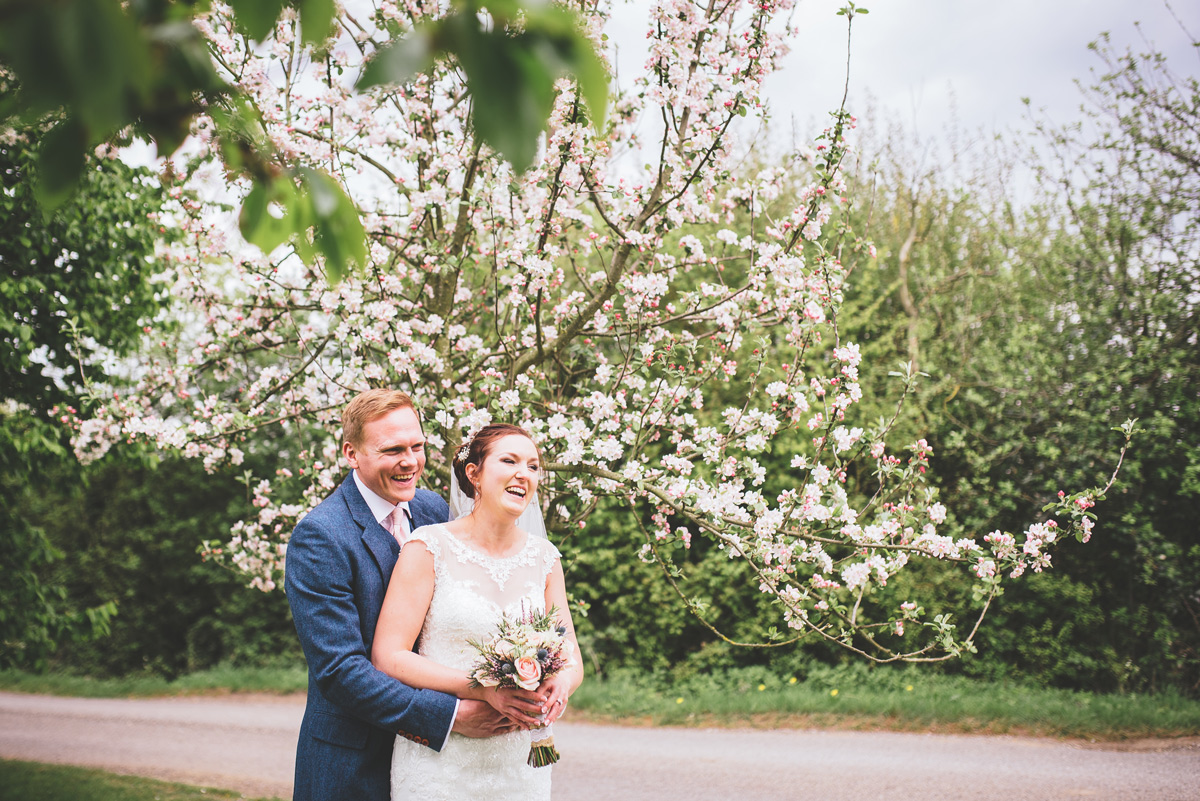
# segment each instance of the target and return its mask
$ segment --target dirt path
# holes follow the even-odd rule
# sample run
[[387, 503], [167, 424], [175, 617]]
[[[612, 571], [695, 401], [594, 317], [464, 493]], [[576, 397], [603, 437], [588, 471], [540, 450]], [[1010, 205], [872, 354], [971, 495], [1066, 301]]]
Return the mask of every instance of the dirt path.
[[[1030, 800], [1076, 798], [1181, 801], [1200, 800], [1200, 746], [1195, 741], [1174, 743], [1170, 750], [1116, 750], [1031, 738], [830, 731], [627, 728], [566, 722], [556, 727], [556, 739], [565, 757], [555, 769], [555, 801], [637, 801], [641, 799], [698, 801], [812, 799], [871, 801]], [[293, 755], [303, 699], [253, 696], [134, 700], [79, 699], [0, 693], [0, 757], [75, 764], [241, 791], [248, 795], [290, 797]]]

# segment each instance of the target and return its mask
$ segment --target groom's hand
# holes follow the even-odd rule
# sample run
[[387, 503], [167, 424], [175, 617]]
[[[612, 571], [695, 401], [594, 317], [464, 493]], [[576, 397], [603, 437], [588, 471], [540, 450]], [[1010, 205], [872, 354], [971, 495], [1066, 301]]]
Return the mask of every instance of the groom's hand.
[[538, 728], [544, 725], [543, 714], [547, 700], [538, 692], [516, 688], [482, 687], [477, 689], [480, 697], [506, 719], [515, 723], [517, 728], [524, 729]]
[[487, 702], [461, 698], [458, 705], [458, 710], [451, 730], [469, 738], [485, 738], [516, 730], [518, 725], [498, 712]]

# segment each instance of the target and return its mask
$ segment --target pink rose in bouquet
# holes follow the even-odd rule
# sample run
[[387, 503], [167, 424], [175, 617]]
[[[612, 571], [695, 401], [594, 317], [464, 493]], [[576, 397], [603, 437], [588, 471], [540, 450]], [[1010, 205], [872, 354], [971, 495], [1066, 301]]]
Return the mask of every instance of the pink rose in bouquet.
[[542, 680], [542, 668], [536, 656], [521, 656], [516, 659], [514, 664], [517, 686], [527, 690], [536, 690]]

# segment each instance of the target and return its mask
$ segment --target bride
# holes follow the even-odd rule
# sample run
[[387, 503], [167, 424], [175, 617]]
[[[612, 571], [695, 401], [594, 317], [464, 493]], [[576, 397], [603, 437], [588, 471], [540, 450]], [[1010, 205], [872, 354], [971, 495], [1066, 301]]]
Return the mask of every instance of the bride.
[[392, 760], [392, 801], [422, 801], [519, 798], [523, 801], [549, 800], [551, 767], [531, 767], [526, 763], [537, 728], [551, 723], [563, 713], [568, 696], [580, 685], [584, 673], [579, 658], [532, 691], [469, 686], [468, 672], [479, 657], [469, 640], [483, 640], [495, 632], [503, 613], [512, 618], [529, 611], [559, 610], [560, 623], [578, 653], [568, 606], [559, 552], [550, 542], [516, 526], [538, 487], [540, 476], [539, 453], [528, 433], [515, 425], [489, 425], [480, 430], [453, 462], [456, 483], [474, 503], [470, 513], [451, 522], [415, 529], [401, 552], [383, 604], [372, 652], [375, 666], [413, 687], [441, 691], [461, 698], [484, 700], [519, 726], [517, 730], [486, 739], [470, 739], [452, 732], [440, 753], [398, 736]]

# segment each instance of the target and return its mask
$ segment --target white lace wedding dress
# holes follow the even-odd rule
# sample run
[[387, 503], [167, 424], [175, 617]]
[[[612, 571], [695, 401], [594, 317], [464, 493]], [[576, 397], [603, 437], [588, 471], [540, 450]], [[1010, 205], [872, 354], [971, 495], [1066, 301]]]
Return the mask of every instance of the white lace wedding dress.
[[[545, 610], [545, 582], [560, 552], [546, 540], [528, 535], [521, 551], [510, 557], [496, 559], [472, 548], [440, 525], [418, 527], [404, 547], [425, 547], [434, 557], [435, 589], [418, 643], [419, 653], [440, 664], [467, 671], [476, 661], [477, 653], [467, 640], [487, 638], [495, 631], [502, 614], [519, 615], [523, 610]], [[514, 798], [523, 801], [550, 801], [551, 766], [532, 768], [527, 763], [532, 734], [526, 730], [484, 739], [471, 739], [452, 732], [440, 753], [399, 736], [396, 740], [391, 773], [392, 801], [501, 801]]]

